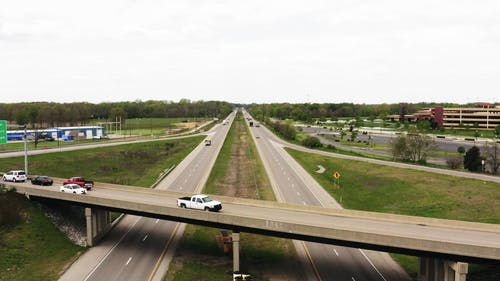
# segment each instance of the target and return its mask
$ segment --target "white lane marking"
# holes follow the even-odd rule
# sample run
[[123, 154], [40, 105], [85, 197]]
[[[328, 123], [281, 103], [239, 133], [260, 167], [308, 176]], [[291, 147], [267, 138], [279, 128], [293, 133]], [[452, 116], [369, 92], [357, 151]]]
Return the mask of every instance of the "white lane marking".
[[300, 196], [300, 192], [296, 192], [297, 195]]
[[132, 259], [132, 257], [129, 257], [129, 258], [126, 263], [126, 265], [128, 265]]
[[384, 281], [387, 281], [377, 268], [375, 266], [373, 263], [364, 252], [362, 249], [358, 249], [361, 253], [366, 259], [379, 275]]
[[148, 235], [147, 234], [143, 237], [142, 242], [144, 242], [148, 237]]
[[339, 257], [339, 254], [336, 249], [333, 249], [333, 250], [337, 257], [338, 255]]
[[156, 225], [159, 221], [159, 219], [158, 219], [155, 221]]
[[304, 200], [302, 203], [305, 207], [307, 204]]
[[294, 183], [291, 184], [292, 188], [294, 187]]
[[287, 180], [290, 181], [290, 177], [287, 177]]
[[357, 280], [353, 277], [351, 277], [352, 281], [356, 281]]
[[110, 250], [104, 257], [94, 268], [86, 277], [83, 281], [85, 281], [89, 279], [92, 275], [100, 266], [106, 259], [111, 253], [121, 242], [124, 238], [132, 229], [137, 223], [141, 218], [138, 218], [136, 221], [129, 229], [120, 239]]

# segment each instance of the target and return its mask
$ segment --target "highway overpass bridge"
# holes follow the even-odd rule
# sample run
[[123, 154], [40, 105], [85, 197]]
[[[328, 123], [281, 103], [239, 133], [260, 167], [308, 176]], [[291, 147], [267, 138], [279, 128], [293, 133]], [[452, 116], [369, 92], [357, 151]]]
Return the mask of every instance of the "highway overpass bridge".
[[[217, 213], [178, 208], [176, 204], [176, 199], [187, 194], [163, 190], [149, 189], [130, 186], [96, 183], [96, 187], [86, 195], [69, 194], [59, 192], [57, 185], [53, 187], [40, 187], [25, 183], [5, 183], [30, 198], [48, 198], [86, 207], [88, 244], [92, 246], [109, 227], [110, 220], [107, 211], [112, 211], [212, 227], [233, 230], [235, 244], [239, 242], [239, 232], [247, 232], [300, 240], [408, 254], [420, 257], [420, 280], [465, 280], [467, 266], [461, 262], [477, 262], [500, 263], [500, 225], [407, 216], [286, 204], [266, 201], [214, 196], [223, 203], [223, 210]], [[238, 245], [235, 245], [234, 262], [239, 264]]]

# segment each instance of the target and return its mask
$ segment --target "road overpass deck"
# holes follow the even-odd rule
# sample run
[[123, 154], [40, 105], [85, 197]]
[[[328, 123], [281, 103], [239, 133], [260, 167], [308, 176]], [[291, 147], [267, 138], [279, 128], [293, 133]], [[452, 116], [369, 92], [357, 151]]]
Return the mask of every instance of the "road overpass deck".
[[147, 189], [138, 187], [97, 183], [95, 188], [86, 195], [79, 195], [62, 193], [55, 187], [50, 188], [33, 186], [28, 183], [7, 184], [16, 188], [17, 192], [30, 196], [55, 199], [81, 205], [164, 219], [208, 226], [302, 240], [395, 252], [400, 252], [423, 256], [438, 256], [460, 261], [489, 261], [500, 262], [500, 225], [387, 214], [296, 205], [229, 197], [213, 196], [223, 203], [223, 211], [216, 213], [177, 208], [176, 199], [187, 194], [172, 191]]

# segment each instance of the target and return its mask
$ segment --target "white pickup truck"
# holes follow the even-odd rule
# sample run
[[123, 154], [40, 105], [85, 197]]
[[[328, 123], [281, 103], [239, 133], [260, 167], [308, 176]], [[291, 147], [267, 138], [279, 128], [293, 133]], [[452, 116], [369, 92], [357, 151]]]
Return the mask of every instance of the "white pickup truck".
[[214, 200], [208, 196], [206, 195], [194, 195], [190, 197], [182, 197], [177, 199], [177, 206], [183, 208], [187, 208], [198, 209], [208, 211], [216, 211], [214, 212], [221, 210], [222, 208], [221, 202]]

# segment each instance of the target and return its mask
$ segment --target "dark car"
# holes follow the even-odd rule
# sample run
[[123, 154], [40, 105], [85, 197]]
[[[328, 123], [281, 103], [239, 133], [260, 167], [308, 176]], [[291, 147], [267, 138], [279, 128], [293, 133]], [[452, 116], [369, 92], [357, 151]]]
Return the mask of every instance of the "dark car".
[[53, 184], [53, 179], [47, 176], [37, 176], [31, 180], [31, 183], [35, 185], [50, 186]]

